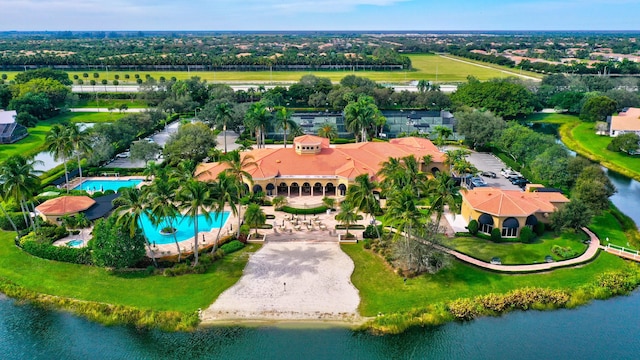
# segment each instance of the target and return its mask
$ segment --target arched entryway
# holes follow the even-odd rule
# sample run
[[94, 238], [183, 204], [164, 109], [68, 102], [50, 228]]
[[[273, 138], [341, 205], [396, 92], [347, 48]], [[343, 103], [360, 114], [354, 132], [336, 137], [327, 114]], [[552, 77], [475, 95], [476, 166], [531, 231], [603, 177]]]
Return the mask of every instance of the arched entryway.
[[322, 183], [316, 182], [313, 187], [312, 190], [312, 195], [317, 196], [324, 195]]
[[300, 194], [300, 187], [298, 183], [297, 182], [293, 182], [290, 186], [290, 196], [299, 196]]
[[271, 183], [268, 183], [266, 187], [266, 195], [269, 196], [273, 196], [274, 191], [275, 189], [275, 185]]
[[505, 219], [502, 226], [502, 230], [501, 233], [502, 237], [517, 237], [519, 227], [519, 223], [517, 219], [513, 217], [508, 217], [510, 218]]
[[537, 225], [538, 221], [538, 219], [534, 216], [536, 215], [529, 215], [526, 220], [524, 225], [532, 229]]
[[303, 196], [310, 196], [311, 194], [311, 187], [310, 183], [306, 182], [302, 184], [301, 193]]
[[256, 193], [263, 192], [263, 189], [261, 185], [255, 184], [253, 187], [253, 193]]
[[478, 219], [479, 228], [479, 232], [487, 234], [490, 234], [492, 230], [494, 225], [494, 221], [492, 216], [486, 213], [481, 215]]
[[442, 171], [439, 168], [435, 167], [434, 166], [431, 170], [432, 175], [436, 176], [438, 172]]
[[345, 196], [346, 194], [346, 185], [342, 184], [341, 183], [338, 187], [339, 195], [341, 196]]
[[334, 184], [329, 182], [329, 183], [326, 184], [325, 189], [325, 196], [335, 196], [336, 194], [336, 189]]
[[289, 189], [286, 183], [283, 182], [279, 184], [277, 188], [277, 195], [280, 196], [289, 196]]

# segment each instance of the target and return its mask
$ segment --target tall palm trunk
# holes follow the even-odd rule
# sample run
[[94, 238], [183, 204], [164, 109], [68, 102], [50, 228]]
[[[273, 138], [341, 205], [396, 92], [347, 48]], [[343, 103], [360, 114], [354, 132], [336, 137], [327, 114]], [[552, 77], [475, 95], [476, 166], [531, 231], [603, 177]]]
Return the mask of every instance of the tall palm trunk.
[[227, 127], [226, 120], [223, 124], [223, 129], [224, 147], [224, 153], [227, 153], [227, 137], [226, 130], [227, 132]]
[[195, 234], [194, 243], [194, 262], [193, 266], [195, 267], [198, 263], [198, 255], [199, 257], [198, 250], [198, 234], [199, 236], [198, 227], [198, 214], [196, 213], [194, 217], [194, 230]]
[[168, 219], [168, 224], [171, 229], [172, 229], [173, 233], [174, 241], [177, 248], [178, 254], [178, 263], [180, 263], [181, 259], [181, 252], [178, 240], [177, 239], [177, 231], [175, 227], [173, 225], [173, 221], [172, 219]]
[[83, 176], [81, 164], [80, 153], [78, 152], [76, 153], [78, 166], [79, 173], [80, 183], [82, 183], [82, 180]]
[[[214, 242], [211, 253], [213, 254], [216, 252], [217, 246], [219, 242], [219, 239], [222, 228], [222, 223], [221, 225], [218, 229], [215, 241]], [[216, 216], [217, 218], [217, 215]]]
[[17, 235], [16, 240], [16, 244], [18, 239], [20, 235], [19, 235], [17, 227], [12, 219], [6, 211], [4, 207], [0, 203], [0, 211], [2, 211], [3, 215], [7, 218], [12, 227], [16, 233]]
[[237, 236], [238, 240], [240, 238], [240, 234], [241, 220], [241, 208], [240, 197], [239, 195], [238, 206], [238, 221]]
[[64, 168], [66, 184], [66, 192], [68, 195], [69, 191], [69, 181], [67, 165], [66, 161], [66, 157], [62, 157]]
[[[144, 240], [145, 243], [149, 252], [152, 256], [151, 258], [154, 265], [155, 268], [159, 267], [155, 258], [155, 254], [148, 239], [144, 233], [144, 231], [142, 231], [143, 236]], [[140, 220], [138, 220], [138, 222], [140, 229], [143, 229], [142, 225], [140, 222]]]
[[287, 130], [286, 132], [287, 128], [287, 125], [285, 124], [284, 128], [283, 126], [284, 135], [283, 140], [284, 144], [284, 148], [288, 147], [287, 146]]

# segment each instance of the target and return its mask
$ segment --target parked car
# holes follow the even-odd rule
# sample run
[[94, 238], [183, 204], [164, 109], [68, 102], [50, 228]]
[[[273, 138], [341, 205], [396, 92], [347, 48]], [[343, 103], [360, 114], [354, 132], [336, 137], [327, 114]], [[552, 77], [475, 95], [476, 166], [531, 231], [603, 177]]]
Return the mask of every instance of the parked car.
[[484, 171], [480, 174], [485, 177], [496, 178], [497, 176], [495, 172], [489, 171]]
[[501, 264], [501, 259], [498, 257], [493, 257], [490, 262], [492, 264], [497, 265], [501, 265], [502, 263]]
[[475, 187], [485, 187], [488, 185], [487, 184], [482, 178], [478, 177], [473, 177], [468, 180], [468, 185], [470, 189], [473, 189]]
[[515, 177], [519, 177], [523, 176], [519, 173], [511, 169], [504, 169], [501, 171], [501, 175], [508, 179]]
[[115, 156], [118, 158], [129, 158], [130, 156], [130, 151], [128, 150], [121, 153], [119, 153]]

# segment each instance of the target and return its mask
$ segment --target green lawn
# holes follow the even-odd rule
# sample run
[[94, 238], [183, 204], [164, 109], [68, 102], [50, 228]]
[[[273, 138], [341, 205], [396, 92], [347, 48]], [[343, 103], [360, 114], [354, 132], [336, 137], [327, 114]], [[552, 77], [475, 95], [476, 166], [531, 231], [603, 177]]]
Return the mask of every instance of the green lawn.
[[[425, 79], [435, 81], [437, 71], [437, 81], [441, 83], [446, 82], [465, 82], [468, 75], [472, 75], [481, 80], [510, 76], [502, 70], [517, 72], [517, 70], [490, 64], [480, 64], [491, 67], [489, 69], [444, 58], [437, 55], [419, 54], [410, 54], [413, 70], [409, 71], [359, 71], [355, 72], [349, 71], [254, 71], [250, 72], [230, 71], [189, 72], [185, 71], [108, 71], [108, 78], [110, 84], [116, 74], [120, 77], [120, 84], [135, 84], [134, 74], [139, 74], [142, 79], [147, 73], [157, 80], [163, 75], [166, 79], [173, 77], [180, 79], [187, 79], [193, 76], [197, 76], [210, 82], [251, 82], [255, 81], [264, 82], [296, 82], [304, 75], [311, 74], [322, 77], [327, 77], [336, 82], [348, 75], [354, 74], [362, 77], [366, 77], [378, 82], [401, 83], [413, 80]], [[98, 83], [107, 76], [107, 72], [101, 71], [85, 71], [91, 75], [94, 72], [99, 74]], [[83, 71], [69, 71], [70, 78], [77, 74], [82, 78]], [[6, 72], [10, 81], [17, 72]], [[125, 74], [130, 76], [129, 80], [125, 80]], [[101, 85], [97, 85], [98, 92]], [[536, 73], [531, 76], [538, 76]]]
[[588, 247], [582, 241], [588, 238], [585, 233], [564, 234], [556, 238], [554, 233], [548, 232], [530, 244], [525, 244], [517, 242], [511, 243], [495, 243], [491, 241], [473, 237], [459, 237], [446, 240], [443, 245], [475, 258], [488, 262], [494, 257], [500, 257], [502, 264], [508, 265], [542, 263], [547, 255], [551, 255], [556, 261], [564, 259], [557, 256], [550, 251], [554, 245], [571, 248], [576, 253], [576, 257], [585, 252]]
[[43, 150], [44, 140], [52, 125], [63, 121], [59, 116], [48, 120], [39, 122], [37, 126], [29, 129], [28, 128], [29, 136], [13, 144], [0, 144], [0, 163], [13, 155], [20, 154], [26, 156], [32, 156]]
[[542, 287], [571, 290], [592, 282], [600, 274], [609, 270], [621, 269], [629, 265], [623, 260], [613, 255], [602, 252], [594, 262], [578, 268], [559, 269], [547, 273], [523, 275], [508, 275], [485, 271], [458, 261], [453, 261], [451, 266], [434, 275], [423, 275], [408, 279], [405, 285], [401, 276], [393, 272], [379, 256], [363, 248], [362, 243], [352, 245], [343, 245], [342, 249], [352, 258], [355, 264], [355, 269], [351, 279], [353, 284], [358, 288], [361, 298], [359, 310], [363, 316], [373, 316], [380, 312], [384, 313], [405, 312], [411, 309], [422, 308], [439, 303], [445, 303], [460, 298], [468, 298], [491, 293], [505, 293], [514, 289], [526, 287]]
[[604, 212], [601, 216], [595, 217], [589, 228], [600, 238], [602, 246], [607, 246], [607, 238], [609, 239], [609, 243], [630, 249], [639, 250], [630, 244], [623, 230], [621, 230], [618, 220], [609, 212]]
[[143, 309], [166, 311], [195, 312], [198, 308], [206, 308], [225, 290], [237, 282], [241, 275], [250, 254], [258, 249], [259, 245], [248, 245], [246, 249], [232, 254], [215, 263], [205, 274], [186, 275], [175, 277], [133, 275], [125, 276], [112, 274], [101, 268], [50, 261], [31, 256], [14, 246], [12, 238], [14, 233], [0, 231], [0, 276], [28, 289], [41, 293], [84, 300], [131, 306]]
[[79, 108], [113, 108], [117, 109], [124, 104], [128, 106], [128, 108], [148, 108], [148, 105], [145, 101], [137, 99], [130, 100], [118, 99], [99, 99], [97, 102], [94, 98], [90, 100], [82, 100], [72, 107]]
[[125, 113], [121, 113], [116, 110], [111, 112], [70, 112], [59, 115], [57, 117], [53, 118], [59, 122], [86, 123], [98, 123], [113, 122], [129, 114]]

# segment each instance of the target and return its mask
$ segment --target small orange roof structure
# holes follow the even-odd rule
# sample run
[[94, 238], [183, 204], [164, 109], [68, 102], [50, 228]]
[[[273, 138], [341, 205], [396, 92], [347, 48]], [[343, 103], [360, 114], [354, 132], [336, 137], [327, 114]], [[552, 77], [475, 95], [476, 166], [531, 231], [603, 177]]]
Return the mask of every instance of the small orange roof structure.
[[616, 136], [623, 133], [628, 132], [640, 132], [640, 108], [628, 108], [625, 112], [621, 112], [617, 115], [611, 117], [610, 132], [610, 136]]
[[36, 207], [37, 211], [46, 216], [55, 215], [63, 215], [72, 214], [87, 210], [96, 203], [93, 199], [87, 196], [64, 196], [48, 200]]
[[[265, 148], [242, 153], [243, 157], [250, 155], [257, 166], [244, 169], [252, 176], [253, 180], [261, 180], [285, 177], [340, 177], [352, 181], [359, 175], [367, 173], [370, 177], [375, 178], [383, 162], [387, 161], [390, 157], [399, 158], [411, 155], [416, 156], [419, 161], [426, 155], [431, 156], [433, 164], [443, 164], [445, 157], [430, 140], [421, 138], [404, 138], [394, 139], [388, 142], [364, 142], [352, 144], [337, 145], [330, 147], [328, 139], [311, 135], [304, 135], [295, 138], [293, 146], [286, 148]], [[195, 177], [202, 181], [208, 181], [216, 179], [217, 175], [227, 168], [223, 163], [200, 163], [195, 172]]]
[[474, 210], [500, 217], [525, 217], [537, 213], [550, 213], [555, 211], [558, 204], [563, 204], [569, 202], [568, 198], [558, 192], [523, 192], [519, 190], [504, 190], [496, 188], [484, 187], [477, 187], [472, 190], [461, 192], [463, 198]]

